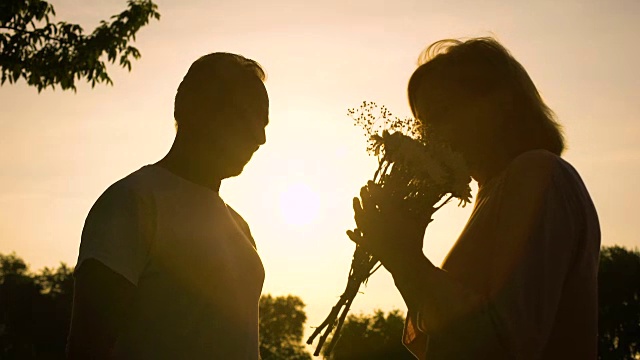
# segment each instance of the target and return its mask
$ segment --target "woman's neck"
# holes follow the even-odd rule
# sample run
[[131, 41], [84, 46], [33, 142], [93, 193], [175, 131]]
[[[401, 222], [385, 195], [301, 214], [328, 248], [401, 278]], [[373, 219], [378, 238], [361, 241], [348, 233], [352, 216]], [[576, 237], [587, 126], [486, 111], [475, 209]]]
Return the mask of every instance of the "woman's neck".
[[480, 166], [477, 166], [476, 169], [472, 169], [472, 175], [473, 179], [477, 181], [480, 188], [486, 183], [495, 177], [499, 175], [506, 169], [513, 159], [513, 157], [503, 153], [499, 153], [485, 159]]

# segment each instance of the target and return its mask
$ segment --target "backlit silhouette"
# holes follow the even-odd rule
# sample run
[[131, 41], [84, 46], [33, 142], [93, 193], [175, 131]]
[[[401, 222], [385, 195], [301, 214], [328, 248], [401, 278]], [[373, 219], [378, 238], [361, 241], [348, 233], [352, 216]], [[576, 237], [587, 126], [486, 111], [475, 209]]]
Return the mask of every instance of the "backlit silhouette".
[[202, 57], [193, 63], [178, 89], [175, 99], [176, 138], [170, 152], [156, 164], [145, 166], [109, 187], [93, 206], [85, 222], [76, 273], [74, 304], [69, 341], [69, 358], [176, 359], [258, 359], [258, 305], [265, 272], [245, 221], [218, 196], [220, 180], [240, 174], [256, 150], [266, 141], [265, 130], [268, 120], [269, 101], [264, 85], [265, 74], [258, 63], [238, 55], [223, 53], [213, 53]]
[[409, 309], [403, 340], [415, 356], [421, 359], [465, 359], [558, 358], [595, 359], [597, 352], [597, 273], [600, 238], [599, 221], [588, 193], [575, 169], [560, 157], [564, 144], [559, 126], [523, 67], [494, 39], [481, 38], [464, 41], [441, 41], [430, 46], [421, 59], [421, 64], [411, 77], [408, 90], [409, 101], [414, 114], [425, 126], [427, 136], [437, 136], [463, 155], [480, 187], [471, 218], [441, 267], [435, 267], [422, 253], [424, 224], [421, 231], [402, 215], [402, 202], [384, 202], [368, 187], [363, 188], [360, 200], [354, 204], [356, 222], [365, 237], [351, 237], [379, 258], [392, 275]]

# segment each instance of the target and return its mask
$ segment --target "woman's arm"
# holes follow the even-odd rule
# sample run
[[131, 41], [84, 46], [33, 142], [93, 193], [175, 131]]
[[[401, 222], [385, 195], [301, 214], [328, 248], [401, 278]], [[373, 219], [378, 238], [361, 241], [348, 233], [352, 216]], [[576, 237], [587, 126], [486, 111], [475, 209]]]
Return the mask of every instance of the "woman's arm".
[[479, 294], [454, 279], [446, 272], [433, 266], [420, 251], [398, 253], [398, 249], [405, 249], [407, 240], [396, 241], [391, 234], [403, 234], [402, 227], [393, 227], [393, 231], [378, 228], [385, 236], [368, 236], [367, 224], [385, 224], [391, 217], [383, 215], [371, 220], [364, 207], [356, 211], [356, 220], [366, 226], [361, 243], [384, 260], [409, 308], [408, 330], [405, 334], [405, 341], [425, 341], [429, 333], [429, 353], [438, 352], [452, 356], [470, 356], [474, 353], [481, 358], [488, 356], [495, 358], [517, 354], [537, 354], [542, 350], [550, 332], [562, 289], [575, 249], [574, 211], [570, 208], [567, 194], [552, 184], [557, 172], [558, 160], [551, 155], [535, 152], [518, 157], [507, 170], [495, 232], [499, 245], [489, 269], [482, 269], [494, 287], [486, 294]]

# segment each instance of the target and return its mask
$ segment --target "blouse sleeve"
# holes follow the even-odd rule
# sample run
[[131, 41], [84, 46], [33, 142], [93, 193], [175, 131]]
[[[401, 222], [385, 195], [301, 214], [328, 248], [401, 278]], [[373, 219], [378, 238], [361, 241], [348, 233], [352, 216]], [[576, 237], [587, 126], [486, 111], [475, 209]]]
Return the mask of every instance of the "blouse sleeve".
[[441, 269], [424, 267], [422, 273], [395, 280], [399, 288], [415, 287], [409, 290], [419, 295], [415, 304], [409, 311], [403, 340], [406, 346], [420, 359], [428, 358], [502, 358], [535, 359], [539, 357], [551, 332], [566, 276], [573, 261], [577, 240], [576, 231], [579, 213], [575, 208], [569, 187], [563, 186], [561, 166], [555, 155], [540, 150], [521, 155], [507, 169], [494, 233], [499, 246], [488, 270], [491, 287], [488, 293], [476, 293], [457, 282]]

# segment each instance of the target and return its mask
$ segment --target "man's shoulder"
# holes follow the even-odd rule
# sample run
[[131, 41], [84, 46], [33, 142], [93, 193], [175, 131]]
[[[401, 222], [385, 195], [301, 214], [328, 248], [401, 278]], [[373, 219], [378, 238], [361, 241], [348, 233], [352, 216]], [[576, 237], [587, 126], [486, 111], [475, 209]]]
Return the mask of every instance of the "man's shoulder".
[[148, 201], [153, 191], [155, 181], [151, 170], [148, 165], [137, 170], [116, 181], [104, 190], [95, 202], [94, 207], [117, 206], [121, 206], [125, 204], [133, 205]]
[[104, 193], [109, 193], [115, 195], [129, 196], [133, 195], [142, 196], [151, 191], [157, 182], [157, 178], [154, 176], [152, 166], [146, 165], [118, 180], [108, 187], [107, 188]]

